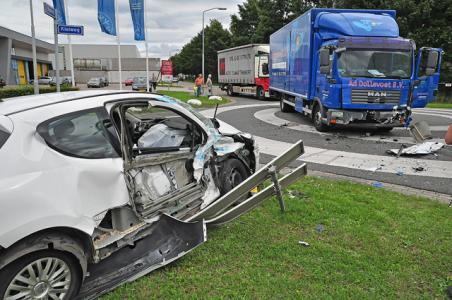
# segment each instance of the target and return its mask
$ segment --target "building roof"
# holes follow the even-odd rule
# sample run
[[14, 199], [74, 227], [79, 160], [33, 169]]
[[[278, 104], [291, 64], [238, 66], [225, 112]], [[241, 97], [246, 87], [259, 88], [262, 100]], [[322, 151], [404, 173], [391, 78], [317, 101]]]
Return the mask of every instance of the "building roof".
[[[12, 30], [5, 27], [0, 27], [0, 38], [2, 37], [11, 39], [15, 45], [25, 47], [23, 48], [31, 47], [32, 43], [32, 37]], [[38, 39], [36, 39], [36, 47], [37, 51], [46, 53], [50, 53], [54, 52], [54, 45]]]

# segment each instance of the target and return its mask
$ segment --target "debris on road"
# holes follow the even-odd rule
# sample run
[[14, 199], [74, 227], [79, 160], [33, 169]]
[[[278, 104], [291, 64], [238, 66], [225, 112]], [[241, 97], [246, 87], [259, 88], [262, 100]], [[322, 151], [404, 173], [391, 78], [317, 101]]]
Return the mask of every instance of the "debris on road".
[[378, 188], [383, 188], [383, 183], [379, 182], [373, 182], [372, 185], [373, 187]]
[[432, 154], [444, 147], [444, 144], [436, 142], [425, 142], [425, 143], [412, 146], [407, 148], [393, 149], [388, 150], [388, 153], [393, 154], [397, 156], [406, 155], [423, 155]]
[[303, 246], [305, 247], [309, 247], [310, 245], [310, 244], [304, 241], [299, 241], [298, 243]]
[[428, 139], [432, 139], [433, 137], [428, 123], [424, 121], [420, 121], [413, 124], [409, 126], [409, 131], [418, 143], [421, 143]]
[[416, 172], [422, 172], [426, 171], [426, 168], [422, 167], [423, 166], [419, 166], [417, 167], [413, 167], [413, 170]]
[[397, 170], [397, 171], [396, 175], [399, 176], [403, 176], [404, 175], [404, 171], [402, 170]]

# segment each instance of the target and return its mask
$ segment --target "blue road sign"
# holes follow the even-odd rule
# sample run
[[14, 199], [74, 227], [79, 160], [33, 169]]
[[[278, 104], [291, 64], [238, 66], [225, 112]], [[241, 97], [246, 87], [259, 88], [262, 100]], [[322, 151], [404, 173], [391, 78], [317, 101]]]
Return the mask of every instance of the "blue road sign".
[[49, 16], [53, 18], [55, 18], [55, 11], [53, 7], [45, 2], [43, 3], [44, 5], [44, 13]]
[[69, 35], [76, 35], [83, 36], [84, 34], [84, 26], [65, 25], [59, 25], [58, 28], [58, 34]]

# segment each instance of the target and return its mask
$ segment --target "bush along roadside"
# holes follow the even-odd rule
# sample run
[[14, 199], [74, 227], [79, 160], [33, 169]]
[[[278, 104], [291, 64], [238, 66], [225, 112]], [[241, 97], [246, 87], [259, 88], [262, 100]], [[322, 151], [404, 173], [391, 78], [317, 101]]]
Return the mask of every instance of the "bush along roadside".
[[[0, 102], [3, 99], [21, 96], [32, 95], [34, 94], [34, 90], [33, 86], [20, 86], [22, 87], [6, 88], [0, 89]], [[56, 92], [56, 87], [40, 87], [39, 90], [40, 94], [51, 93]], [[61, 86], [61, 90], [62, 92], [69, 91], [77, 91], [80, 89], [76, 87], [75, 88], [69, 85], [63, 85]]]

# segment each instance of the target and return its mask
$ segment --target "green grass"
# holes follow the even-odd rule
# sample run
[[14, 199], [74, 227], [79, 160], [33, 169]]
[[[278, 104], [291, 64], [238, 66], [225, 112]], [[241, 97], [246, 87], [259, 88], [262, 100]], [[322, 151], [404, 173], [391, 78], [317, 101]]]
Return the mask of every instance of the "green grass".
[[[213, 107], [219, 102], [214, 100], [209, 100], [207, 96], [201, 96], [197, 98], [192, 94], [194, 93], [179, 91], [172, 91], [158, 90], [157, 93], [168, 96], [173, 97], [180, 100], [184, 102], [186, 102], [191, 99], [198, 99], [202, 102], [202, 106], [199, 107], [195, 106], [195, 108], [202, 108]], [[228, 103], [231, 101], [229, 99], [222, 97], [224, 99], [220, 102], [220, 106]]]
[[452, 103], [444, 103], [436, 102], [434, 103], [429, 103], [427, 107], [430, 108], [435, 108], [448, 109], [452, 109]]
[[[275, 199], [268, 201], [252, 212], [221, 228], [208, 230], [208, 241], [183, 258], [132, 283], [125, 284], [101, 299], [109, 299], [349, 299], [445, 299], [445, 287], [452, 284], [452, 238], [451, 208], [427, 199], [412, 197], [368, 186], [342, 181], [332, 181], [309, 177], [289, 187], [294, 198], [286, 197], [287, 212], [282, 214]], [[308, 242], [312, 246], [304, 247], [299, 244], [300, 240]], [[321, 223], [324, 231], [316, 230]]]

